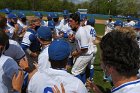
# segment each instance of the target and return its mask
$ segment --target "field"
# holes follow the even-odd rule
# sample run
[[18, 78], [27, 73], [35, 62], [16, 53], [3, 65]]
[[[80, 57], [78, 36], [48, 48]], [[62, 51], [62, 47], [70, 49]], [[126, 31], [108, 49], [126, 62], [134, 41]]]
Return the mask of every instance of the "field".
[[[110, 83], [108, 82], [103, 81], [103, 72], [101, 68], [100, 67], [100, 56], [99, 52], [100, 54], [99, 45], [96, 46], [98, 46], [98, 50], [95, 61], [94, 65], [95, 67], [94, 81], [94, 83], [98, 85], [100, 88], [101, 89], [105, 92], [102, 93], [109, 93], [109, 91], [111, 87]], [[97, 34], [97, 35], [102, 36], [104, 33], [104, 28], [105, 28], [103, 24], [96, 24], [95, 27]]]

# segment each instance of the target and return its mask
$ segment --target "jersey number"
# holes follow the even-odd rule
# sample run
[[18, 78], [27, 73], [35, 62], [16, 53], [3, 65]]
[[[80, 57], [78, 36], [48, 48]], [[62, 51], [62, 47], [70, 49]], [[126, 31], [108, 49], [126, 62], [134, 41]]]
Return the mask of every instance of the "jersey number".
[[97, 36], [96, 35], [96, 33], [94, 29], [91, 29], [90, 31], [90, 35], [93, 37]]

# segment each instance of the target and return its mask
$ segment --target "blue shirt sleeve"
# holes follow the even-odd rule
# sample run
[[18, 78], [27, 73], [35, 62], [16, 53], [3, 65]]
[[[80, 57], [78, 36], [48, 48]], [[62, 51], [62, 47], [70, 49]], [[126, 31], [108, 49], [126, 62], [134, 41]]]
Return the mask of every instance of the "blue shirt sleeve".
[[29, 40], [32, 42], [36, 41], [36, 39], [35, 35], [31, 34], [29, 36]]
[[22, 44], [20, 45], [24, 51], [29, 48], [29, 46]]

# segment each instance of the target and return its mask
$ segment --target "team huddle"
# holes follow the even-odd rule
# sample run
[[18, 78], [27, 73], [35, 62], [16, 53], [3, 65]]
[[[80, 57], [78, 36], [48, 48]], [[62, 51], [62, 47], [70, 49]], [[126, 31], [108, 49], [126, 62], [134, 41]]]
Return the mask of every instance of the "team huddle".
[[[136, 78], [140, 77], [138, 73], [140, 61], [138, 56], [139, 56], [139, 40], [140, 22], [135, 23], [131, 21], [132, 22], [125, 23], [125, 26], [131, 26], [135, 28], [136, 32], [129, 28], [123, 28], [124, 23], [120, 20], [114, 21], [113, 23], [111, 17], [106, 24], [105, 36], [102, 39], [96, 35], [96, 32], [94, 28], [95, 23], [95, 19], [92, 17], [88, 19], [86, 14], [81, 14], [77, 12], [71, 14], [68, 10], [63, 10], [63, 17], [60, 21], [59, 15], [56, 13], [51, 13], [47, 14], [47, 21], [43, 20], [43, 16], [40, 12], [36, 12], [32, 18], [27, 18], [24, 13], [20, 12], [15, 15], [8, 9], [4, 9], [5, 16], [0, 15], [0, 73], [0, 93], [89, 93], [89, 87], [96, 93], [102, 93], [96, 85], [92, 83], [94, 75], [94, 61], [96, 56], [97, 48], [96, 44], [100, 43], [101, 53], [102, 59], [101, 66], [105, 74], [104, 79], [108, 80], [113, 83], [116, 89], [112, 89], [112, 93], [126, 93], [127, 90], [122, 84], [126, 83], [126, 85], [136, 86], [133, 91], [133, 93], [137, 93], [140, 91], [137, 87], [140, 87], [140, 80]], [[118, 47], [120, 43], [118, 43], [120, 38], [122, 41], [127, 39], [132, 45], [128, 46], [129, 44], [124, 43], [125, 49], [122, 45], [122, 50]], [[126, 77], [128, 84], [126, 82], [120, 83], [121, 84], [114, 82], [120, 80], [116, 79], [115, 75], [118, 75], [120, 79]], [[129, 69], [123, 65], [126, 65], [128, 61], [132, 61], [132, 59], [136, 60], [129, 65]], [[125, 57], [130, 57], [131, 59], [125, 60], [123, 56], [126, 52], [129, 54]], [[124, 74], [125, 71], [133, 71], [130, 73]], [[128, 47], [129, 51], [123, 51]], [[109, 80], [109, 76], [113, 76], [111, 80]], [[118, 58], [114, 57], [113, 55], [117, 55]], [[125, 70], [120, 69], [123, 67], [125, 67]], [[130, 51], [133, 55], [129, 55]], [[123, 89], [119, 88], [119, 87], [123, 86]], [[134, 52], [130, 50], [135, 49]], [[114, 54], [118, 52], [119, 50], [119, 54]], [[116, 48], [113, 50], [114, 46]], [[109, 55], [110, 52], [112, 55]], [[127, 92], [128, 93], [132, 93], [132, 92]], [[117, 46], [114, 44], [118, 44]], [[136, 55], [133, 59], [134, 55]], [[117, 43], [111, 43], [116, 42]]]

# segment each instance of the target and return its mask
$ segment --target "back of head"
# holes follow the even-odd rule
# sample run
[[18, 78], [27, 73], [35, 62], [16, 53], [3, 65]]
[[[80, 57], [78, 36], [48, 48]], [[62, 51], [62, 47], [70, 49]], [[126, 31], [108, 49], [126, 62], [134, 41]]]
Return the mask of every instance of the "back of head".
[[5, 46], [9, 40], [9, 38], [6, 34], [1, 28], [0, 31], [0, 45]]
[[20, 19], [25, 18], [26, 18], [26, 16], [23, 12], [20, 12], [17, 14], [18, 18], [22, 18]]
[[125, 33], [118, 31], [113, 31], [105, 35], [102, 39], [100, 43], [101, 53], [103, 63], [106, 65], [112, 66], [120, 75], [127, 77], [136, 76], [136, 75], [138, 72], [140, 62], [139, 55], [140, 57], [139, 47], [136, 41], [137, 40], [132, 39], [129, 32]]
[[93, 17], [87, 20], [87, 25], [89, 25], [94, 26], [95, 24], [95, 19]]
[[47, 18], [48, 21], [52, 20], [52, 14], [50, 13], [48, 13]]
[[85, 21], [83, 20], [87, 19], [87, 14], [81, 14], [80, 17], [80, 21]]
[[49, 28], [54, 29], [55, 28], [55, 24], [54, 21], [48, 21], [48, 27], [51, 27]]
[[37, 12], [35, 13], [35, 17], [37, 17], [41, 19], [42, 19], [43, 15], [41, 14], [43, 13]]
[[5, 29], [7, 23], [7, 19], [2, 15], [0, 15], [0, 27], [1, 29]]
[[114, 26], [121, 26], [122, 28], [123, 24], [123, 21], [119, 20], [117, 20], [114, 22]]
[[51, 63], [53, 69], [54, 68], [65, 68], [65, 67], [67, 63], [67, 58], [69, 57], [70, 53], [70, 47], [69, 43], [61, 39], [56, 39], [58, 40], [54, 40], [50, 45], [48, 49], [49, 59]]
[[68, 16], [69, 15], [69, 11], [67, 10], [63, 10], [63, 16]]
[[50, 28], [45, 26], [42, 26], [38, 28], [37, 31], [37, 37], [42, 40], [45, 41], [51, 41], [52, 39], [52, 33]]
[[7, 15], [7, 18], [12, 19], [18, 18], [17, 17], [15, 14], [11, 13]]

